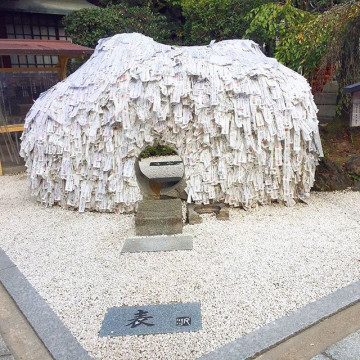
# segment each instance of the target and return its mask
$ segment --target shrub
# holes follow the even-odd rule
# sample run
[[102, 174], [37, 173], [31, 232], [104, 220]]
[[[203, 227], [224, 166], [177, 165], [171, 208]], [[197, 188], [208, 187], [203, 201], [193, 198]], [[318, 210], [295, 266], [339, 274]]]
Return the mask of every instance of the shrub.
[[168, 29], [168, 24], [165, 17], [159, 14], [153, 13], [151, 9], [147, 7], [128, 7], [124, 5], [116, 5], [103, 8], [100, 7], [83, 9], [69, 13], [63, 20], [65, 28], [66, 34], [72, 38], [73, 42], [84, 46], [95, 47], [99, 39], [108, 37], [120, 33], [126, 33], [137, 32], [151, 37], [160, 42], [165, 42], [170, 36], [170, 32]]
[[143, 151], [141, 152], [140, 157], [141, 159], [146, 158], [157, 156], [162, 156], [177, 155], [177, 152], [172, 148], [168, 146], [164, 145], [154, 145], [156, 146], [151, 146], [147, 148]]

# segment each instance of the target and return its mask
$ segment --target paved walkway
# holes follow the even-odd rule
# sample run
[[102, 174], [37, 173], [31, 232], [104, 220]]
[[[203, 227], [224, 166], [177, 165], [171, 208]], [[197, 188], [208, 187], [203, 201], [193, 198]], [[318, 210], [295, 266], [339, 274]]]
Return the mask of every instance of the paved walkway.
[[0, 334], [0, 360], [15, 360], [14, 358], [10, 352], [4, 340]]
[[53, 360], [48, 351], [25, 317], [6, 290], [0, 282], [0, 360]]
[[312, 358], [311, 360], [360, 360], [360, 330], [353, 333], [348, 336], [342, 340], [330, 346], [324, 351], [320, 354]]

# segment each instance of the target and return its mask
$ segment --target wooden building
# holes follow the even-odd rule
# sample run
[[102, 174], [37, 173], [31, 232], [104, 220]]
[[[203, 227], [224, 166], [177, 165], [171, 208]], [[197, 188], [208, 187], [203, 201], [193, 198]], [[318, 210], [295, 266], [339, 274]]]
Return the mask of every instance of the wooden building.
[[92, 53], [92, 49], [72, 44], [70, 39], [66, 37], [62, 22], [62, 18], [68, 13], [72, 11], [95, 6], [84, 0], [46, 0], [42, 1], [32, 0], [1, 0], [0, 5], [0, 176], [3, 172], [3, 167], [10, 170], [23, 163], [18, 154], [21, 133], [23, 129], [23, 122], [26, 114], [38, 96], [66, 76], [66, 65], [69, 58], [88, 55]]
[[350, 127], [360, 127], [360, 83], [355, 83], [344, 88], [345, 92], [351, 94], [352, 98], [350, 114]]

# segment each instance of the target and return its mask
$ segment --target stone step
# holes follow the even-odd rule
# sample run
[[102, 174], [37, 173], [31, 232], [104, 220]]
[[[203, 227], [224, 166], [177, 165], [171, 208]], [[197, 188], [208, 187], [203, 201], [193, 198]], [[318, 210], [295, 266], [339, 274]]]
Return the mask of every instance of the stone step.
[[137, 252], [153, 252], [164, 251], [187, 250], [193, 250], [193, 240], [191, 236], [187, 235], [176, 235], [170, 236], [164, 235], [166, 236], [157, 236], [137, 237], [127, 238], [121, 251], [123, 253], [128, 252], [132, 253]]

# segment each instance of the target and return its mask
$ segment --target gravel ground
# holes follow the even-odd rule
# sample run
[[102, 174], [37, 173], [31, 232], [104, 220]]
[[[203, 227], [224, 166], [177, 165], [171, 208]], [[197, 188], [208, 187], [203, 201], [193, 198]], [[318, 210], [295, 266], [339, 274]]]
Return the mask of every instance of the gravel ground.
[[[124, 239], [135, 234], [133, 215], [86, 213], [82, 214], [57, 207], [45, 208], [29, 198], [25, 175], [0, 177], [0, 245], [54, 310], [83, 346], [94, 358], [106, 360], [133, 359], [194, 359], [302, 306], [352, 282], [360, 279], [360, 192], [312, 193], [309, 205], [299, 204], [290, 209], [278, 204], [259, 208], [246, 212], [237, 208], [230, 211], [230, 222], [219, 222], [212, 216], [205, 216], [203, 224], [184, 227], [184, 233], [194, 235], [194, 251], [154, 253], [120, 254]], [[201, 302], [203, 328], [201, 332], [109, 338], [99, 338], [98, 335], [107, 307], [146, 305], [172, 302]]]

